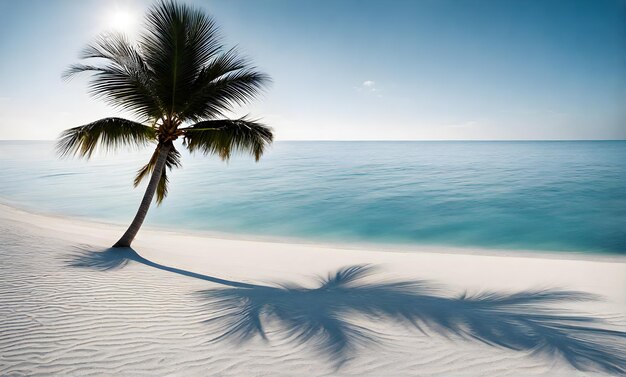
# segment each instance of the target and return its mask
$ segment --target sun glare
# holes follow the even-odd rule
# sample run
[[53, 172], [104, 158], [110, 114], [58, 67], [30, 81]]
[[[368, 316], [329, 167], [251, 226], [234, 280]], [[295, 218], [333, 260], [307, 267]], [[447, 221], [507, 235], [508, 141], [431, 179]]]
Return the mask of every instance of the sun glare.
[[114, 30], [128, 33], [132, 31], [136, 24], [137, 20], [135, 16], [131, 11], [124, 9], [119, 9], [119, 8], [112, 11], [108, 16], [107, 22], [109, 27]]

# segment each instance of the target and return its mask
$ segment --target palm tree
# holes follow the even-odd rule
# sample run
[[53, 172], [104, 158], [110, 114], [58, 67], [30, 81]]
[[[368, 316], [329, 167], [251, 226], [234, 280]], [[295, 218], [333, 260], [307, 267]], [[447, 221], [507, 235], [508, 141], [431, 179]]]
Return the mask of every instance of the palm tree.
[[126, 36], [116, 33], [103, 35], [83, 50], [80, 56], [84, 63], [71, 65], [63, 75], [67, 80], [83, 72], [90, 74], [89, 93], [116, 107], [133, 113], [140, 121], [135, 121], [116, 117], [104, 118], [85, 125], [65, 130], [59, 137], [56, 148], [61, 156], [75, 155], [89, 159], [97, 149], [117, 149], [123, 146], [143, 147], [155, 143], [155, 150], [147, 164], [138, 170], [134, 183], [136, 187], [144, 178], [151, 176], [137, 213], [129, 227], [113, 247], [129, 247], [142, 224], [156, 192], [157, 205], [167, 196], [168, 179], [167, 171], [180, 166], [180, 154], [173, 142], [181, 137], [183, 146], [192, 152], [198, 151], [207, 155], [216, 155], [225, 161], [236, 151], [251, 153], [258, 162], [265, 149], [273, 140], [272, 129], [256, 121], [244, 118], [236, 119], [225, 119], [225, 114], [257, 96], [271, 80], [268, 75], [259, 72], [234, 50], [225, 48], [213, 19], [199, 10], [167, 0], [159, 2], [147, 11], [145, 28], [136, 42], [131, 42]]

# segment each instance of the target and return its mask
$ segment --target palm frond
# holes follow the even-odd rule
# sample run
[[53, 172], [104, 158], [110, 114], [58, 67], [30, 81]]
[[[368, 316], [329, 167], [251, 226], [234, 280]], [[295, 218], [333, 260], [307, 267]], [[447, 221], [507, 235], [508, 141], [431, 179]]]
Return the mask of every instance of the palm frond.
[[[169, 180], [167, 176], [167, 170], [170, 170], [181, 167], [181, 156], [174, 146], [172, 145], [168, 153], [165, 167], [162, 172], [162, 174], [157, 187], [157, 194], [156, 198], [157, 204], [160, 204], [167, 195], [168, 191], [168, 186]], [[154, 171], [154, 166], [161, 148], [157, 147], [148, 163], [138, 170], [137, 174], [134, 180], [134, 186], [136, 187], [141, 183], [143, 179], [147, 177]]]
[[68, 80], [80, 73], [86, 72], [92, 74], [88, 85], [90, 94], [97, 98], [101, 98], [116, 107], [132, 111], [145, 118], [162, 116], [162, 105], [155, 93], [155, 84], [154, 76], [137, 48], [121, 33], [103, 34], [93, 43], [87, 46], [82, 52], [80, 58], [94, 61], [88, 64], [84, 63], [72, 65], [63, 73], [63, 77]]
[[169, 180], [167, 176], [167, 169], [163, 168], [160, 179], [157, 186], [156, 195], [156, 199], [157, 205], [160, 205], [166, 196], [167, 197]]
[[203, 118], [214, 118], [220, 116], [224, 116], [226, 112], [231, 111], [237, 106], [245, 104], [260, 94], [270, 81], [270, 77], [264, 74], [250, 69], [227, 74], [203, 86], [190, 101], [185, 109], [182, 113], [183, 119], [188, 119], [196, 121]]
[[174, 114], [180, 111], [188, 101], [190, 93], [189, 89], [202, 69], [223, 46], [213, 19], [197, 9], [170, 1], [161, 1], [149, 10], [147, 16], [147, 27], [139, 42], [147, 63], [159, 79], [156, 83], [156, 91], [166, 110], [170, 114]]
[[243, 69], [250, 68], [250, 64], [247, 59], [239, 54], [236, 48], [232, 48], [215, 56], [207, 65], [205, 65], [199, 74], [197, 82], [200, 84], [212, 82], [212, 81], [217, 79], [226, 74]]
[[255, 71], [254, 67], [233, 48], [226, 52], [219, 55], [203, 68], [190, 88], [190, 97], [185, 107], [180, 114], [181, 119], [196, 121], [205, 118], [214, 118], [218, 116], [223, 116], [225, 111], [232, 110], [233, 106], [242, 105], [254, 98], [266, 88], [271, 81], [270, 77], [263, 73]]
[[153, 128], [127, 119], [113, 117], [101, 119], [85, 125], [68, 129], [62, 132], [56, 145], [57, 153], [62, 156], [76, 155], [83, 157], [90, 158], [97, 148], [101, 148], [107, 150], [114, 150], [123, 146], [140, 147], [144, 146], [149, 142], [155, 140], [155, 132]]
[[256, 121], [247, 120], [243, 119], [231, 120], [226, 119], [220, 120], [213, 120], [200, 122], [188, 128], [182, 130], [184, 133], [184, 143], [191, 152], [198, 150], [205, 154], [215, 154], [224, 160], [228, 160], [233, 152], [247, 152], [254, 156], [258, 162], [265, 149], [273, 140], [273, 134], [270, 128]]

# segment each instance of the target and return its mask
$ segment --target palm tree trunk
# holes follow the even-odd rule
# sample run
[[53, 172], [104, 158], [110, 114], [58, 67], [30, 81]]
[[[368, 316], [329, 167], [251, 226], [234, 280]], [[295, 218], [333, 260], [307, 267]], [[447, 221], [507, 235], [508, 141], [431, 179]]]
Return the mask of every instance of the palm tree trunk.
[[139, 230], [146, 216], [152, 201], [162, 174], [162, 171], [165, 167], [168, 153], [172, 146], [170, 141], [170, 143], [159, 144], [159, 154], [156, 162], [149, 182], [139, 208], [132, 222], [129, 227], [120, 239], [112, 247], [130, 247], [131, 244]]

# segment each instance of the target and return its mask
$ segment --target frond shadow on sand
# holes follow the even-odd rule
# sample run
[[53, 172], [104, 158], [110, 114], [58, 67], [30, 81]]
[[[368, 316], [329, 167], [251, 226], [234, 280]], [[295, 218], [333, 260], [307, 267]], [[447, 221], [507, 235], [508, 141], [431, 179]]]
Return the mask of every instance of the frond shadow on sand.
[[294, 284], [257, 285], [222, 279], [165, 266], [146, 260], [130, 248], [97, 250], [87, 246], [81, 246], [73, 253], [62, 258], [68, 266], [106, 271], [122, 268], [132, 261], [162, 270], [219, 284], [223, 287], [195, 292], [195, 296], [202, 301], [207, 310], [206, 322], [214, 335], [212, 341], [226, 341], [241, 343], [256, 337], [267, 339], [266, 325], [271, 322], [280, 329], [272, 335], [283, 337], [296, 345], [305, 345], [325, 356], [337, 368], [357, 354], [359, 348], [380, 343], [385, 336], [367, 327], [358, 318], [379, 322], [386, 321], [405, 325], [426, 334], [435, 334], [478, 342], [495, 347], [529, 352], [532, 356], [563, 360], [578, 370], [607, 372], [613, 374], [626, 374], [626, 332], [614, 329], [602, 318], [573, 314], [560, 309], [556, 305], [582, 301], [598, 300], [598, 297], [582, 292], [549, 289], [508, 293], [489, 292], [452, 296], [441, 294], [430, 282], [417, 280], [391, 281], [372, 279], [375, 268], [367, 265], [348, 266], [319, 278], [316, 288], [308, 288]]

